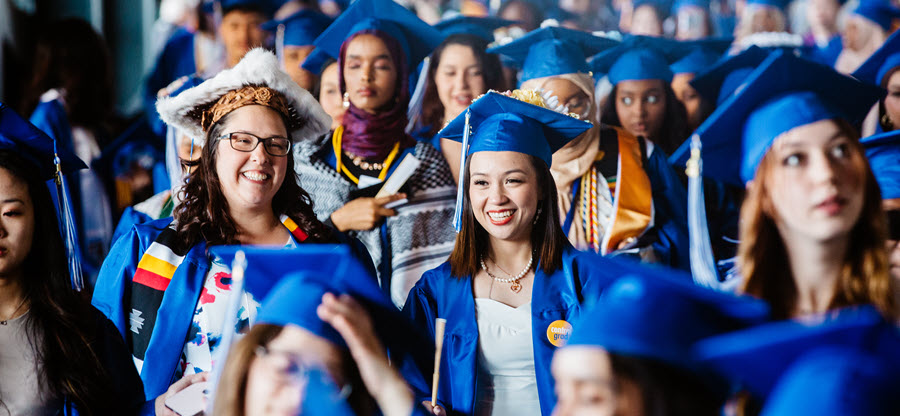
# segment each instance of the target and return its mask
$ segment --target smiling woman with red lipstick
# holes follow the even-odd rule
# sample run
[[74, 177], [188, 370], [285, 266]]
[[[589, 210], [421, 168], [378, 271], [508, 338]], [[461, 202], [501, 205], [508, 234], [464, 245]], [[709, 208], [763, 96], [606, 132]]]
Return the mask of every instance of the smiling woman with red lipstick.
[[[409, 73], [443, 40], [440, 33], [392, 0], [357, 0], [315, 41], [316, 49], [337, 59], [338, 79], [345, 109], [341, 123], [332, 133], [298, 144], [295, 150], [296, 168], [302, 185], [316, 202], [315, 215], [339, 230], [359, 239], [366, 245], [376, 266], [381, 284], [398, 307], [402, 307], [409, 290], [425, 271], [439, 264], [450, 253], [454, 234], [449, 225], [453, 210], [454, 181], [443, 155], [428, 143], [418, 142], [406, 133], [409, 99]], [[383, 188], [396, 176], [406, 178], [394, 187]]]
[[[174, 217], [135, 226], [116, 243], [101, 270], [92, 303], [115, 323], [125, 338], [144, 384], [146, 400], [155, 400], [156, 414], [165, 414], [164, 400], [192, 383], [202, 381], [212, 366], [219, 339], [225, 335], [227, 308], [236, 294], [232, 292], [230, 266], [206, 250], [213, 245], [259, 245], [289, 248], [308, 243], [337, 243], [341, 237], [315, 218], [310, 197], [300, 186], [293, 168], [291, 148], [299, 141], [323, 134], [330, 127], [330, 119], [315, 99], [279, 69], [277, 57], [262, 49], [249, 51], [239, 64], [196, 86], [158, 101], [157, 109], [165, 122], [204, 142], [198, 168], [192, 172], [182, 190], [182, 198], [174, 210]], [[258, 301], [242, 293], [241, 323], [235, 331], [255, 317]], [[368, 254], [361, 251], [358, 255], [368, 262]]]
[[[422, 329], [434, 334], [434, 318], [447, 319], [441, 376], [437, 396], [441, 405], [433, 409], [436, 414], [549, 415], [556, 401], [549, 371], [553, 349], [563, 344], [581, 307], [581, 302], [593, 294], [594, 280], [586, 275], [587, 266], [576, 260], [576, 251], [567, 240], [559, 222], [556, 188], [549, 169], [552, 153], [590, 128], [592, 124], [547, 108], [538, 92], [518, 89], [508, 95], [489, 91], [439, 133], [443, 137], [463, 142], [466, 149], [455, 223], [459, 231], [451, 258], [439, 267], [425, 273], [410, 293], [404, 310]], [[430, 376], [408, 368], [404, 374], [421, 398], [430, 397]], [[471, 137], [462, 133], [471, 127]]]
[[885, 251], [885, 221], [879, 189], [851, 123], [858, 121], [881, 95], [880, 90], [839, 74], [832, 69], [777, 51], [768, 58], [748, 80], [741, 91], [697, 130], [703, 145], [704, 174], [747, 187], [747, 196], [741, 208], [738, 266], [743, 279], [742, 291], [770, 302], [775, 318], [793, 318], [851, 305], [872, 304], [888, 318], [896, 318], [897, 306]]

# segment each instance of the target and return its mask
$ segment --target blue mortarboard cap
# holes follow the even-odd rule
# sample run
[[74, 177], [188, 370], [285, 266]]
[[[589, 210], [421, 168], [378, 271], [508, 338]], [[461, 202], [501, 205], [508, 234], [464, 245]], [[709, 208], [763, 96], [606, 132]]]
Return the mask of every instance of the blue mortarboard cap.
[[748, 5], [767, 6], [777, 8], [784, 11], [791, 0], [748, 0], [747, 3]]
[[900, 130], [895, 130], [890, 132], [882, 133], [867, 137], [861, 140], [864, 147], [872, 170], [881, 190], [882, 199], [893, 199], [900, 198]]
[[339, 333], [318, 317], [316, 310], [324, 293], [349, 294], [368, 311], [371, 317], [377, 335], [392, 354], [409, 355], [421, 366], [433, 365], [434, 346], [432, 341], [417, 329], [402, 315], [379, 287], [375, 277], [354, 257], [346, 245], [302, 245], [294, 249], [238, 246], [211, 247], [211, 253], [219, 257], [227, 264], [231, 264], [237, 252], [242, 251], [245, 255], [244, 290], [257, 299], [263, 299], [256, 322], [278, 325], [297, 325], [342, 347], [346, 345]]
[[839, 118], [854, 123], [863, 117], [871, 107], [883, 94], [883, 90], [838, 73], [832, 68], [788, 54], [783, 51], [776, 51], [749, 76], [745, 86], [715, 111], [696, 131], [702, 141], [703, 170], [707, 175], [729, 183], [742, 186], [755, 175], [756, 168], [776, 137], [796, 127], [827, 119]]
[[[552, 162], [552, 153], [590, 128], [591, 123], [504, 95], [494, 91], [490, 91], [470, 104], [467, 110], [454, 119], [438, 133], [439, 137], [462, 142], [462, 154], [459, 171], [464, 172], [468, 155], [483, 151], [512, 151], [534, 156], [543, 160], [549, 168]], [[457, 232], [460, 228], [465, 188], [463, 183], [458, 188], [455, 214], [453, 224]], [[537, 99], [541, 96], [535, 92], [518, 90], [516, 91], [533, 94]]]
[[883, 43], [881, 47], [872, 54], [857, 70], [852, 73], [854, 77], [862, 81], [876, 85], [881, 85], [884, 80], [884, 76], [894, 68], [900, 66], [900, 31], [896, 31]]
[[469, 34], [477, 36], [489, 42], [494, 42], [494, 31], [502, 27], [509, 26], [517, 22], [495, 17], [478, 17], [458, 15], [449, 19], [443, 20], [435, 24], [434, 28], [440, 31], [443, 35], [447, 36], [455, 34]]
[[515, 61], [522, 71], [520, 78], [522, 82], [533, 79], [572, 73], [586, 73], [590, 71], [585, 58], [620, 43], [611, 39], [595, 36], [589, 33], [560, 27], [546, 27], [531, 32], [507, 44], [492, 48], [488, 52], [502, 55]]
[[329, 63], [337, 60], [338, 52], [331, 53], [320, 47], [316, 47], [306, 58], [301, 65], [302, 68], [315, 74], [320, 75], [327, 65]]
[[285, 3], [285, 0], [220, 0], [222, 10], [227, 13], [229, 11], [236, 8], [250, 8], [258, 10], [268, 17], [273, 16], [278, 9]]
[[893, 362], [898, 362], [896, 351], [900, 350], [900, 334], [893, 324], [884, 320], [877, 310], [870, 306], [860, 306], [832, 312], [833, 316], [824, 317], [824, 321], [813, 323], [803, 323], [796, 321], [781, 321], [713, 337], [697, 343], [694, 351], [697, 359], [705, 363], [760, 398], [768, 397], [779, 378], [801, 356], [814, 348], [829, 346], [846, 346], [861, 351], [893, 358]]
[[18, 115], [14, 110], [0, 101], [0, 149], [8, 149], [28, 160], [37, 167], [44, 180], [55, 178], [56, 167], [54, 161], [56, 151], [58, 151], [63, 173], [68, 173], [88, 167], [73, 153], [61, 148], [56, 149], [55, 141], [39, 129]]
[[893, 415], [900, 407], [900, 368], [882, 357], [858, 351], [852, 348], [824, 347], [805, 354], [794, 363], [780, 379], [762, 411], [760, 416], [789, 416], [803, 414], [822, 416], [857, 415]]
[[697, 341], [711, 336], [765, 322], [770, 314], [766, 302], [748, 297], [742, 297], [701, 287], [693, 283], [691, 276], [678, 271], [633, 264], [630, 273], [623, 275], [603, 291], [595, 304], [586, 311], [574, 325], [572, 334], [567, 345], [599, 346], [612, 353], [660, 360], [673, 365], [693, 370], [702, 370], [692, 361], [692, 347]]
[[284, 19], [270, 21], [263, 24], [263, 29], [270, 31], [277, 31], [279, 27], [283, 27], [282, 39], [285, 46], [306, 46], [313, 45], [315, 39], [331, 24], [332, 19], [326, 15], [320, 12], [308, 9], [303, 9]]
[[386, 33], [395, 39], [401, 46], [406, 56], [407, 65], [411, 71], [443, 41], [444, 37], [439, 31], [424, 22], [411, 12], [392, 0], [356, 0], [315, 41], [315, 46], [331, 53], [339, 53], [342, 43], [354, 34], [364, 30], [379, 30]]
[[673, 74], [691, 73], [698, 74], [707, 70], [713, 65], [717, 63], [730, 46], [732, 42], [732, 38], [725, 38], [721, 39], [710, 39], [698, 41], [684, 42], [691, 47], [691, 52], [671, 65], [670, 69]]
[[674, 75], [668, 65], [688, 54], [690, 50], [687, 44], [668, 39], [646, 36], [628, 36], [617, 46], [592, 57], [590, 61], [590, 68], [597, 75], [606, 73], [611, 84], [616, 85], [622, 81], [637, 80], [659, 79], [670, 83]]
[[483, 151], [512, 151], [535, 156], [544, 160], [550, 167], [552, 154], [591, 127], [591, 123], [492, 91], [479, 98], [469, 106], [468, 110], [458, 116], [440, 131], [440, 137], [462, 142], [466, 123], [466, 113], [470, 114], [469, 124], [473, 132], [469, 142], [467, 155]]
[[860, 0], [859, 5], [851, 12], [867, 19], [880, 26], [883, 30], [888, 31], [891, 29], [891, 25], [894, 19], [900, 17], [900, 10], [895, 7], [887, 0]]
[[703, 97], [709, 100], [715, 100], [719, 104], [732, 95], [750, 72], [765, 60], [770, 52], [757, 46], [752, 46], [733, 56], [723, 57], [707, 70], [697, 75], [690, 83]]

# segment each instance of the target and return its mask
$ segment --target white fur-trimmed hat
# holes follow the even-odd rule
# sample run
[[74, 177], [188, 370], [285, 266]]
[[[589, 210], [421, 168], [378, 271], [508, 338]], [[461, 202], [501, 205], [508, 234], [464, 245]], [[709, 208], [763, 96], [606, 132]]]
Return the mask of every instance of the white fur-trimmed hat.
[[331, 119], [318, 102], [309, 92], [299, 86], [281, 69], [277, 59], [273, 53], [261, 48], [257, 48], [248, 52], [239, 63], [232, 68], [224, 70], [197, 86], [184, 91], [176, 96], [157, 99], [156, 105], [157, 111], [164, 122], [186, 132], [189, 136], [202, 140], [207, 136], [201, 125], [202, 114], [228, 92], [247, 86], [262, 86], [270, 88], [284, 95], [288, 102], [291, 122], [288, 128], [293, 142], [316, 137], [326, 133], [330, 129]]

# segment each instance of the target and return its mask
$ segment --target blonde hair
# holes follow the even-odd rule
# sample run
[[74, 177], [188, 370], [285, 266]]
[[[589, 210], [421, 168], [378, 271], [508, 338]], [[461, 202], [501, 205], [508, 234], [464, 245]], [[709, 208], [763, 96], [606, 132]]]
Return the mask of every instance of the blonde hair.
[[263, 324], [257, 324], [239, 341], [235, 343], [229, 352], [221, 377], [217, 385], [213, 414], [220, 416], [244, 416], [247, 379], [250, 366], [255, 358], [255, 352], [257, 347], [266, 345], [280, 334], [283, 328], [282, 326]]
[[[777, 319], [791, 318], [796, 305], [797, 289], [789, 269], [784, 267], [789, 261], [785, 244], [775, 224], [775, 215], [767, 182], [776, 163], [775, 158], [770, 151], [764, 156], [757, 169], [754, 184], [748, 188], [740, 213], [740, 243], [738, 251], [738, 265], [744, 280], [742, 289], [744, 293], [766, 300], [771, 305], [773, 317]], [[827, 308], [831, 309], [860, 304], [873, 304], [886, 317], [893, 319], [896, 315], [896, 308], [885, 246], [885, 220], [879, 188], [852, 127], [844, 121], [836, 121], [842, 132], [850, 139], [854, 165], [864, 173], [864, 200], [861, 214], [849, 235], [850, 240], [834, 295]]]

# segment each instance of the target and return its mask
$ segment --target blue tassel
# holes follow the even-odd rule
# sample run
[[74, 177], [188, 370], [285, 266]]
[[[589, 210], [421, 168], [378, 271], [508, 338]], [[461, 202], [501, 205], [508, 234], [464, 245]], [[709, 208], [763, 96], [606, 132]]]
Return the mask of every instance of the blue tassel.
[[56, 142], [54, 142], [54, 163], [56, 167], [56, 181], [59, 204], [60, 204], [59, 211], [62, 223], [61, 228], [67, 255], [69, 269], [72, 288], [77, 291], [83, 290], [84, 286], [81, 263], [77, 234], [69, 193], [67, 182], [62, 172], [61, 163], [60, 159], [56, 150]]
[[697, 285], [719, 290], [721, 286], [709, 237], [705, 206], [702, 175], [701, 142], [699, 136], [694, 134], [691, 139], [691, 156], [687, 163], [686, 172], [688, 179], [688, 215], [690, 263], [694, 281]]
[[455, 212], [454, 211], [453, 225], [456, 232], [459, 233], [461, 229], [462, 214], [464, 201], [463, 198], [465, 190], [465, 184], [463, 179], [464, 175], [471, 130], [470, 121], [470, 110], [467, 108], [465, 118], [465, 124], [461, 151], [460, 166], [460, 182], [458, 185]]

